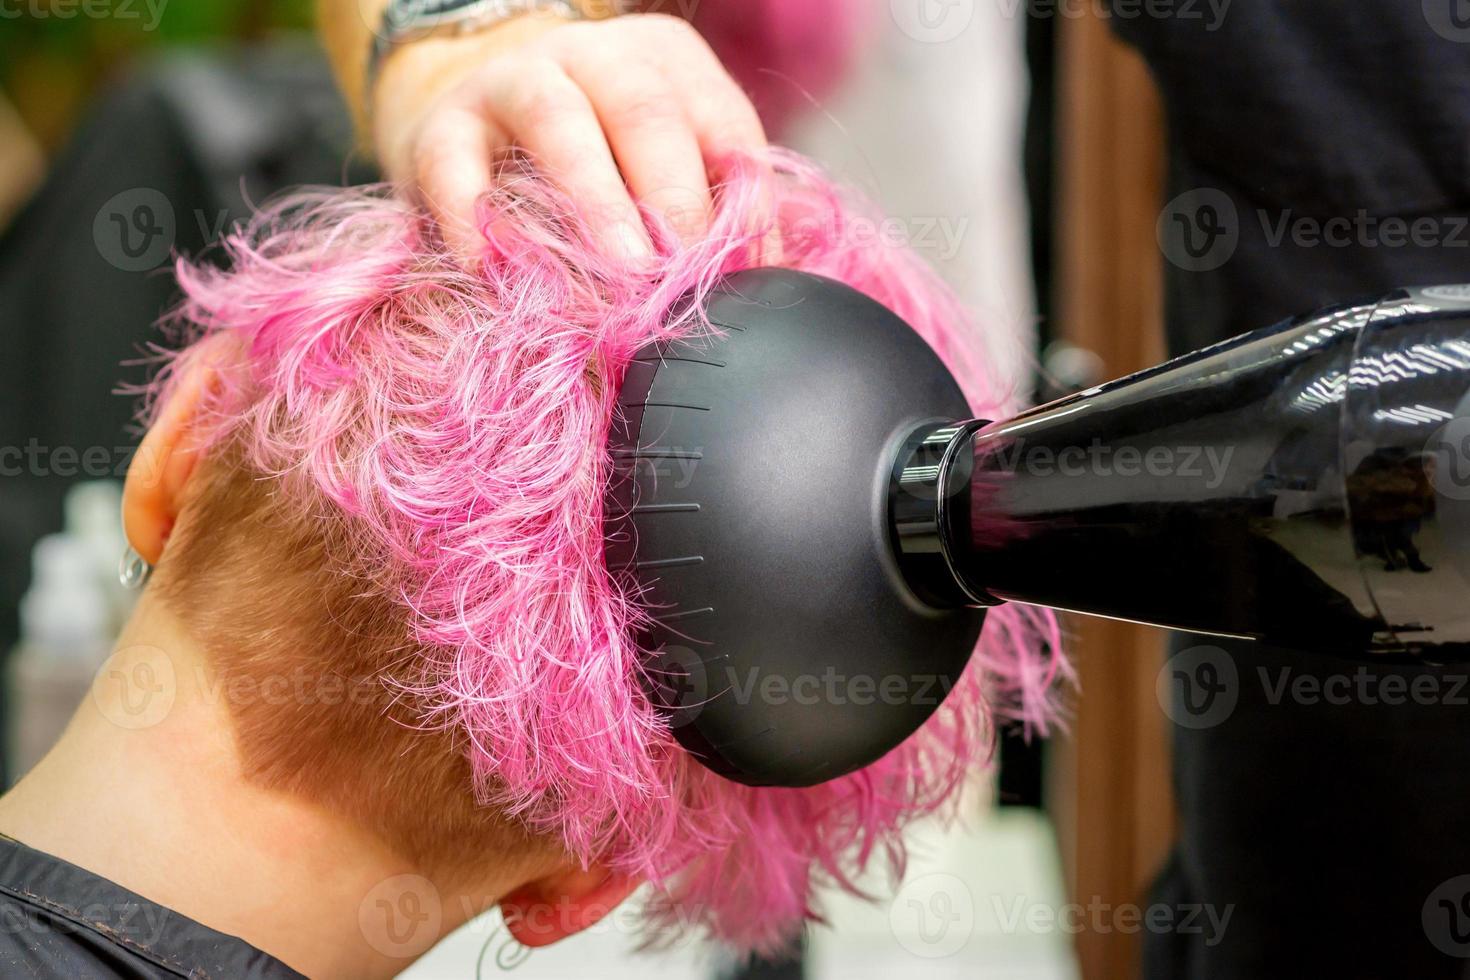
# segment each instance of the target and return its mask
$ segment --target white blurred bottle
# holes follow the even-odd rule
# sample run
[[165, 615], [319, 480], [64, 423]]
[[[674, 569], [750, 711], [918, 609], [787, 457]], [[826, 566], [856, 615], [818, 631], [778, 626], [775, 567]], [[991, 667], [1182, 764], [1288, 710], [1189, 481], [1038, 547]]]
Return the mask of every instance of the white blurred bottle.
[[10, 660], [8, 689], [11, 708], [10, 775], [17, 779], [32, 767], [59, 738], [79, 703], [89, 692], [95, 674], [106, 659], [131, 597], [117, 582], [117, 565], [123, 549], [120, 516], [120, 493], [115, 483], [79, 483], [66, 495], [66, 530], [40, 538], [32, 553], [32, 580], [19, 606], [20, 641]]
[[76, 484], [68, 492], [64, 501], [65, 533], [78, 541], [87, 549], [93, 569], [93, 576], [106, 597], [110, 611], [112, 633], [116, 633], [128, 617], [139, 593], [123, 586], [119, 579], [119, 562], [127, 546], [121, 518], [122, 484], [113, 480], [96, 480]]

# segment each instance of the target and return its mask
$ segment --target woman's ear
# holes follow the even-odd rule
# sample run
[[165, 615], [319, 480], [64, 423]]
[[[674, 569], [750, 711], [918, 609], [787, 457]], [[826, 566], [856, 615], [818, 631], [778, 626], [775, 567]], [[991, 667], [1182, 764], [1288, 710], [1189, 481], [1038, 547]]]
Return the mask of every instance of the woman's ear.
[[197, 420], [204, 394], [214, 381], [216, 370], [209, 357], [194, 357], [181, 366], [181, 372], [129, 465], [123, 491], [123, 524], [128, 543], [150, 565], [157, 565], [179, 513], [187, 483], [193, 473], [200, 454]]
[[528, 947], [542, 947], [558, 941], [592, 926], [614, 910], [642, 884], [642, 879], [614, 874], [599, 864], [585, 870], [574, 868], [556, 872], [528, 883], [501, 899], [499, 904], [508, 930], [517, 941]]

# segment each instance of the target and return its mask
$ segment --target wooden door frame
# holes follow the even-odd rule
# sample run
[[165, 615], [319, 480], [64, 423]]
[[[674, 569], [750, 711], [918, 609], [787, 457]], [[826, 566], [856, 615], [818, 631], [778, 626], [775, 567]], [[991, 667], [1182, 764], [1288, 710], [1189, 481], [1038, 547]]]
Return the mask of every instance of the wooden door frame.
[[[1057, 191], [1054, 228], [1057, 335], [1099, 354], [1111, 378], [1158, 362], [1163, 357], [1161, 259], [1154, 232], [1164, 180], [1163, 120], [1154, 86], [1140, 58], [1114, 38], [1107, 22], [1091, 13], [1059, 24], [1057, 62]], [[1075, 941], [1083, 980], [1116, 980], [1139, 975], [1139, 933], [1119, 928], [1118, 909], [1144, 905], [1146, 890], [1174, 836], [1167, 725], [1154, 691], [1163, 651], [1163, 631], [1120, 622], [1072, 617], [1067, 623], [1081, 688], [1068, 733], [1056, 741], [1051, 754], [1049, 794], [1071, 901], [1085, 909]]]

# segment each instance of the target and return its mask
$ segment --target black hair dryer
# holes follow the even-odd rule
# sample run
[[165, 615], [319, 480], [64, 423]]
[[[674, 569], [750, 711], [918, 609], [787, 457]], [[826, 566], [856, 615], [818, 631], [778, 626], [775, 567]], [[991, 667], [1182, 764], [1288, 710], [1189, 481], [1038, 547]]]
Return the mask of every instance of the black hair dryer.
[[1298, 317], [998, 422], [973, 421], [952, 378], [927, 346], [893, 312], [841, 283], [769, 268], [732, 275], [705, 306], [720, 337], [643, 351], [626, 376], [610, 446], [616, 471], [609, 508], [608, 568], [635, 587], [648, 610], [649, 688], [683, 745], [713, 770], [750, 785], [810, 786], [870, 763], [910, 735], [938, 704], [917, 694], [925, 677], [945, 691], [966, 665], [987, 606], [1014, 601], [1361, 658], [1452, 662], [1470, 659], [1470, 285], [1418, 288]]

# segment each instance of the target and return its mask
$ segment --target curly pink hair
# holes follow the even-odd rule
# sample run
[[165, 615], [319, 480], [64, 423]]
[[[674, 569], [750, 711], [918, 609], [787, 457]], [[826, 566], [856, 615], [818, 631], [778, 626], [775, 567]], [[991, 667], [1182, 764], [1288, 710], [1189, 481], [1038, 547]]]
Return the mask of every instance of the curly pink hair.
[[877, 855], [901, 873], [904, 829], [914, 818], [952, 806], [966, 777], [989, 758], [995, 717], [1046, 730], [1055, 680], [1064, 670], [1051, 617], [1014, 606], [991, 611], [970, 670], [930, 721], [901, 747], [859, 772], [807, 789], [751, 788], [716, 777], [680, 748], [642, 688], [637, 605], [619, 591], [604, 565], [602, 507], [611, 468], [605, 447], [619, 381], [633, 354], [652, 340], [686, 337], [711, 328], [692, 313], [669, 319], [680, 298], [754, 262], [773, 201], [787, 265], [842, 280], [893, 308], [946, 359], [980, 415], [997, 409], [1005, 390], [985, 372], [981, 343], [953, 296], [918, 259], [868, 233], [876, 216], [800, 157], [776, 150], [769, 160], [737, 162], [721, 188], [710, 234], [688, 246], [656, 227], [660, 258], [651, 268], [632, 270], [598, 253], [571, 203], [521, 162], [483, 203], [488, 249], [481, 267], [467, 270], [444, 246], [422, 213], [379, 189], [300, 191], [269, 206], [224, 242], [225, 267], [180, 262], [176, 270], [186, 298], [175, 320], [187, 342], [150, 386], [153, 406], [213, 337], [233, 340], [207, 396], [208, 439], [231, 445], [247, 470], [346, 544], [327, 550], [335, 574], [393, 605], [407, 650], [383, 675], [425, 731], [453, 732], [471, 774], [460, 790], [578, 856], [654, 882], [650, 939], [694, 923], [738, 950], [777, 951], [818, 911], [816, 889], [825, 883], [857, 891], [856, 877]]

